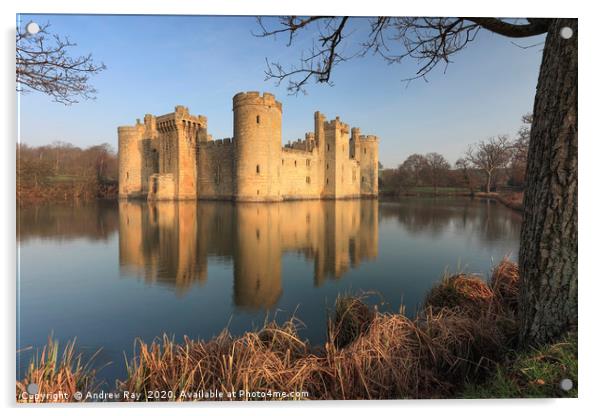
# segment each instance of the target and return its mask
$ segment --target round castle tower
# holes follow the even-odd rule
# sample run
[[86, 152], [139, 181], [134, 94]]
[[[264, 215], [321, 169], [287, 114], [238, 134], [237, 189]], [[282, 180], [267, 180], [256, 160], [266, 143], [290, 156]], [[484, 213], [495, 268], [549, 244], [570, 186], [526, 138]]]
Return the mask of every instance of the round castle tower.
[[119, 166], [119, 198], [126, 198], [129, 196], [138, 196], [142, 191], [142, 167], [143, 163], [140, 148], [140, 142], [144, 128], [145, 127], [138, 123], [133, 126], [124, 126], [118, 127], [118, 144]]
[[240, 92], [233, 97], [234, 128], [234, 199], [243, 201], [264, 200], [281, 200], [279, 173], [281, 153], [282, 104], [275, 99], [274, 95], [267, 93], [261, 95], [257, 92]]

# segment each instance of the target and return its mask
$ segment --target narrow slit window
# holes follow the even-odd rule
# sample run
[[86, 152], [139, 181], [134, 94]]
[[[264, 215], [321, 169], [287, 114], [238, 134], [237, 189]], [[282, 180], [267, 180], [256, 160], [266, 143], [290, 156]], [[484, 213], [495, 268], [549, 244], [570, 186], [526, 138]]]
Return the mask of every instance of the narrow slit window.
[[256, 165], [256, 173], [259, 174], [260, 172], [260, 165]]
[[260, 124], [260, 117], [258, 114], [256, 117], [256, 123], [259, 124]]

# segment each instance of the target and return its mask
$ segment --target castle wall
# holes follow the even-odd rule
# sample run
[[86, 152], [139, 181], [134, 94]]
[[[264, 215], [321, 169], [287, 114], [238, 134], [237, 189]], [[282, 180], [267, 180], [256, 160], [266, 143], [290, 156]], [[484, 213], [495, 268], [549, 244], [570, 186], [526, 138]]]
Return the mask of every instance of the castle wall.
[[166, 173], [162, 174], [154, 174], [149, 177], [149, 191], [148, 189], [147, 199], [152, 200], [172, 200], [177, 199], [176, 188], [176, 184], [174, 179], [174, 175], [170, 173]]
[[320, 163], [317, 152], [311, 152], [289, 148], [283, 148], [281, 152], [280, 163], [278, 170], [278, 174], [281, 190], [281, 195], [283, 199], [297, 199], [318, 198], [321, 193], [321, 182], [320, 178], [322, 174]]
[[198, 180], [198, 197], [202, 199], [231, 199], [234, 194], [234, 180], [233, 176], [234, 164], [234, 145], [231, 139], [227, 138], [222, 140], [211, 140], [204, 143], [199, 147], [198, 165], [199, 167], [198, 171], [199, 175]]

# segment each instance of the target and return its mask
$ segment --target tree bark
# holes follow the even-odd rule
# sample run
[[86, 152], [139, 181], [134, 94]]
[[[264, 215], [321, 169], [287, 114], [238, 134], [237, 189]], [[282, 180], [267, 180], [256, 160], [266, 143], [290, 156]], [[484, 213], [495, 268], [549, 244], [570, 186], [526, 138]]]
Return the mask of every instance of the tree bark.
[[[526, 187], [524, 199], [524, 219], [521, 231], [519, 262], [521, 281], [519, 311], [521, 326], [520, 340], [523, 345], [547, 343], [571, 329], [576, 329], [578, 313], [577, 302], [577, 140], [577, 19], [554, 19], [550, 25], [545, 43], [535, 99], [531, 134], [527, 164]], [[569, 40], [561, 37], [560, 32], [563, 27], [570, 27], [574, 32]]]

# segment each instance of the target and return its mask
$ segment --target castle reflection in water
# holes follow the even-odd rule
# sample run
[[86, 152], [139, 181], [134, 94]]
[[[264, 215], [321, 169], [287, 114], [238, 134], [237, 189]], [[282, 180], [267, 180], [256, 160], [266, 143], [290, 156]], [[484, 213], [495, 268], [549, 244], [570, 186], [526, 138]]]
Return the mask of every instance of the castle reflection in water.
[[378, 253], [378, 200], [302, 201], [279, 203], [243, 203], [186, 201], [176, 202], [119, 202], [119, 258], [121, 274], [139, 276], [149, 283], [165, 283], [175, 286], [177, 292], [184, 293], [196, 283], [203, 284], [207, 279], [209, 259], [233, 264], [233, 302], [238, 307], [252, 309], [270, 308], [276, 304], [282, 292], [282, 256], [288, 252], [301, 253], [314, 264], [314, 284], [319, 287], [327, 278], [338, 278], [363, 261], [376, 258]]

